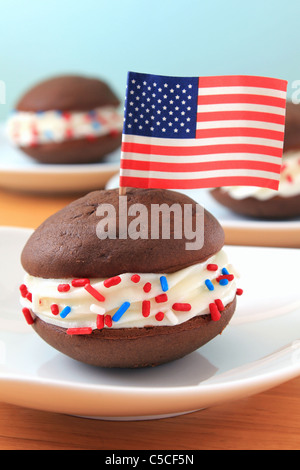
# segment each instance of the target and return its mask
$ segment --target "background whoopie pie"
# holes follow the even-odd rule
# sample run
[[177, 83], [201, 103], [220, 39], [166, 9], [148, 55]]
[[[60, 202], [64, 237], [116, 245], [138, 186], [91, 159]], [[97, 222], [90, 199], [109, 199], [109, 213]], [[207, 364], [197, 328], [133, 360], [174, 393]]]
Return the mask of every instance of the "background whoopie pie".
[[300, 106], [291, 102], [287, 102], [283, 160], [281, 171], [280, 183], [278, 191], [266, 188], [250, 187], [230, 187], [216, 188], [211, 191], [212, 196], [222, 205], [239, 214], [255, 218], [276, 219], [286, 219], [300, 216]]
[[120, 101], [109, 85], [100, 79], [74, 75], [65, 75], [56, 77], [43, 81], [32, 88], [21, 97], [7, 123], [7, 132], [12, 143], [34, 159], [42, 163], [53, 164], [64, 164], [91, 163], [101, 161], [104, 156], [117, 149], [121, 145], [122, 125], [122, 117], [119, 111]]

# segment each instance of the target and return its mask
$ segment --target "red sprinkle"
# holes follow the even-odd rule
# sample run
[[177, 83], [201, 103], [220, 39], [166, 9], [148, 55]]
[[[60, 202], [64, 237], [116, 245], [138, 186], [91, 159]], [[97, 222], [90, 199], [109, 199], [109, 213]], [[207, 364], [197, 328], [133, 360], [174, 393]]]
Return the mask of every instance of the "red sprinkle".
[[92, 333], [92, 328], [88, 327], [83, 327], [81, 328], [71, 328], [67, 329], [66, 333], [69, 335], [88, 335]]
[[66, 112], [66, 111], [62, 113], [62, 117], [67, 120], [70, 120], [71, 118], [71, 114], [70, 112]]
[[132, 274], [131, 280], [132, 282], [137, 283], [139, 282], [141, 278], [138, 274], [134, 274], [133, 276]]
[[147, 282], [144, 286], [143, 288], [144, 292], [148, 293], [149, 292], [151, 291], [152, 286], [150, 282]]
[[70, 138], [72, 138], [74, 134], [73, 135], [73, 130], [71, 128], [67, 128], [69, 129], [66, 129], [66, 138], [72, 139]]
[[218, 270], [218, 265], [214, 264], [208, 264], [207, 266], [207, 270], [211, 271], [215, 271]]
[[211, 312], [211, 317], [212, 321], [219, 321], [221, 317], [221, 315], [216, 304], [215, 303], [211, 303], [210, 305], [209, 303], [210, 314]]
[[98, 314], [97, 317], [96, 323], [97, 325], [97, 329], [99, 329], [99, 330], [104, 328], [104, 315], [102, 315]]
[[108, 327], [112, 327], [112, 317], [110, 315], [106, 315], [104, 321], [106, 326]]
[[216, 299], [215, 302], [216, 305], [220, 313], [221, 312], [225, 309], [225, 308], [222, 301], [220, 299]]
[[39, 133], [36, 125], [34, 124], [32, 124], [31, 131], [32, 131], [32, 135], [36, 137], [37, 135], [38, 137]]
[[234, 275], [233, 274], [230, 274], [226, 275], [221, 275], [216, 278], [217, 282], [218, 282], [223, 279], [227, 279], [228, 281], [232, 281], [234, 279]]
[[70, 285], [68, 284], [62, 284], [58, 285], [58, 288], [57, 288], [59, 292], [63, 293], [64, 292], [68, 292], [70, 289]]
[[84, 286], [85, 290], [97, 300], [101, 302], [103, 302], [105, 301], [105, 297], [104, 297], [94, 288], [89, 284], [88, 284]]
[[21, 296], [24, 298], [26, 298], [27, 294], [28, 294], [28, 290], [26, 286], [27, 285], [22, 284], [19, 289], [20, 289]]
[[293, 183], [293, 179], [291, 175], [287, 175], [286, 178], [289, 183]]
[[30, 147], [36, 147], [38, 145], [37, 141], [35, 137], [33, 137], [32, 141], [30, 143]]
[[285, 171], [287, 167], [287, 165], [286, 164], [282, 164], [281, 168], [281, 172]]
[[240, 295], [239, 296], [243, 294], [243, 289], [239, 288], [236, 290], [236, 295]]
[[162, 321], [164, 318], [164, 313], [162, 312], [158, 312], [155, 316], [155, 317], [157, 321]]
[[88, 284], [90, 284], [90, 280], [88, 279], [75, 279], [73, 280], [72, 281], [72, 286], [75, 287], [84, 287]]
[[173, 310], [178, 311], [190, 311], [192, 307], [191, 306], [189, 303], [174, 303], [172, 307]]
[[144, 302], [143, 300], [142, 307], [142, 313], [144, 317], [148, 317], [150, 314], [150, 301], [145, 300]]
[[59, 308], [57, 304], [52, 304], [50, 308], [53, 315], [58, 315], [59, 313]]
[[167, 294], [163, 293], [165, 294], [161, 294], [155, 297], [156, 302], [158, 303], [162, 303], [168, 301], [168, 297]]
[[30, 300], [28, 301], [32, 302], [32, 293], [30, 293], [28, 292], [26, 296], [27, 300]]
[[22, 312], [25, 318], [26, 322], [30, 325], [32, 325], [34, 322], [34, 320], [31, 314], [31, 311], [27, 308], [23, 308]]
[[117, 277], [113, 277], [109, 279], [106, 279], [103, 284], [107, 288], [117, 285], [121, 282], [121, 280], [120, 276], [115, 276]]

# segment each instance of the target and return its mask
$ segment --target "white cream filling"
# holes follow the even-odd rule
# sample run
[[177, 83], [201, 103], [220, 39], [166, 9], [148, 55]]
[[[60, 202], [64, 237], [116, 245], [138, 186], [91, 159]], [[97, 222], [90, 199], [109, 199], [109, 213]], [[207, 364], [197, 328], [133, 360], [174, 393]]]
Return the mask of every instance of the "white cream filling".
[[[135, 273], [120, 274], [121, 283], [111, 287], [105, 287], [104, 279], [91, 279], [89, 284], [104, 297], [105, 301], [98, 301], [83, 287], [72, 287], [72, 278], [56, 280], [37, 278], [26, 274], [24, 282], [28, 290], [32, 295], [32, 302], [26, 298], [21, 297], [22, 306], [28, 308], [45, 322], [65, 328], [97, 328], [97, 315], [111, 316], [113, 320], [111, 328], [127, 328], [151, 326], [169, 326], [183, 323], [196, 316], [210, 313], [209, 305], [217, 299], [221, 300], [224, 306], [228, 305], [235, 297], [237, 288], [236, 281], [238, 275], [232, 266], [228, 264], [227, 256], [224, 250], [222, 250], [205, 262], [191, 266], [171, 274], [138, 274], [140, 282], [133, 282], [132, 277]], [[217, 279], [222, 273], [223, 267], [235, 277], [225, 285], [221, 285]], [[125, 302], [129, 302], [130, 306], [118, 321], [114, 321], [114, 315]], [[143, 316], [143, 301], [150, 301], [150, 313], [148, 317]], [[177, 311], [173, 304], [190, 304], [190, 311]], [[68, 292], [64, 293], [59, 292], [57, 287], [61, 284], [69, 284], [72, 288]], [[65, 318], [61, 318], [60, 313], [68, 306], [70, 312]], [[60, 314], [54, 315], [51, 310], [52, 305], [58, 305]], [[209, 264], [216, 264], [219, 268], [215, 271], [206, 269]], [[157, 297], [163, 294], [167, 295], [167, 300], [159, 303]], [[145, 283], [151, 283], [151, 289], [148, 293], [144, 291]], [[206, 284], [207, 280], [211, 281], [214, 290], [209, 290]], [[162, 276], [165, 281], [162, 285]], [[165, 286], [167, 282], [167, 291]]]
[[278, 191], [266, 188], [242, 186], [228, 187], [222, 187], [222, 191], [226, 192], [233, 198], [237, 200], [241, 200], [249, 197], [253, 197], [261, 201], [268, 200], [276, 196], [287, 197], [292, 197], [300, 194], [300, 151], [291, 151], [284, 154], [283, 163], [280, 180], [279, 189]]
[[12, 115], [7, 122], [6, 128], [7, 136], [14, 145], [26, 147], [53, 142], [57, 143], [72, 139], [93, 138], [108, 134], [115, 131], [121, 132], [123, 125], [123, 118], [116, 108], [112, 106], [108, 106], [95, 109], [89, 112], [74, 112], [66, 113], [54, 110], [36, 113], [16, 111]]

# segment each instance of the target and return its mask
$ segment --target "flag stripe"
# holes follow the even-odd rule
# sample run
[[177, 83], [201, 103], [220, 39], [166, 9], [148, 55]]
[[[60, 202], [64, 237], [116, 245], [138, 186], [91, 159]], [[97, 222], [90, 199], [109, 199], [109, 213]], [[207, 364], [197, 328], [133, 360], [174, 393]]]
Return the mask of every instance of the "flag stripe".
[[272, 113], [259, 112], [242, 110], [237, 110], [233, 111], [229, 110], [230, 111], [202, 112], [197, 113], [197, 122], [211, 121], [234, 120], [238, 120], [255, 121], [273, 123], [284, 125], [285, 123], [285, 115], [281, 115]]
[[162, 161], [158, 162], [149, 161], [131, 160], [122, 159], [120, 168], [130, 170], [154, 171], [163, 172], [188, 172], [209, 171], [233, 169], [250, 169], [255, 170], [268, 171], [279, 174], [281, 169], [281, 164], [276, 164], [258, 161], [241, 160], [231, 161], [233, 160], [216, 161], [212, 160], [207, 162], [179, 163], [167, 162]]
[[224, 176], [220, 177], [212, 178], [194, 179], [176, 180], [152, 178], [150, 175], [145, 178], [125, 176], [120, 175], [120, 187], [154, 188], [177, 189], [186, 189], [209, 188], [240, 185], [263, 187], [277, 190], [279, 185], [278, 181], [270, 179], [269, 177], [265, 178], [244, 176], [234, 176], [228, 177]]
[[270, 130], [266, 129], [261, 129], [253, 128], [242, 127], [238, 128], [226, 128], [208, 129], [204, 129], [196, 130], [196, 138], [201, 139], [207, 138], [230, 137], [251, 137], [277, 140], [282, 142], [284, 137], [284, 133]]
[[[260, 161], [274, 164], [278, 165], [279, 163], [278, 157], [274, 156], [257, 154], [241, 153], [223, 153], [225, 154], [220, 153], [216, 154], [209, 154], [201, 156], [201, 162], [209, 162], [214, 161], [214, 162], [230, 160], [235, 161], [243, 160], [254, 161]], [[144, 161], [174, 163], [194, 163], [199, 161], [198, 155], [183, 156], [157, 155], [151, 155], [145, 154], [135, 153], [129, 152], [131, 153], [123, 153], [122, 161], [135, 160]]]
[[262, 95], [246, 94], [241, 93], [239, 94], [225, 94], [214, 95], [198, 96], [198, 105], [223, 104], [233, 103], [244, 104], [257, 104], [267, 106], [271, 106], [285, 109], [286, 103], [284, 99]]
[[282, 149], [264, 145], [244, 144], [226, 144], [202, 146], [187, 146], [185, 147], [181, 146], [177, 147], [171, 146], [164, 146], [141, 144], [137, 143], [123, 142], [121, 148], [122, 152], [144, 153], [150, 155], [168, 155], [173, 156], [180, 155], [184, 156], [193, 155], [204, 155], [218, 153], [253, 153], [265, 155], [269, 155], [281, 158], [282, 154]]
[[145, 144], [151, 146], [151, 148], [156, 146], [165, 147], [195, 147], [221, 145], [231, 144], [233, 145], [242, 143], [244, 144], [253, 145], [266, 146], [270, 148], [274, 147], [278, 148], [282, 148], [283, 143], [276, 140], [258, 138], [250, 137], [219, 137], [218, 139], [214, 138], [198, 139], [193, 138], [189, 139], [160, 138], [154, 137], [151, 138], [143, 136], [123, 135], [123, 143]]
[[205, 105], [205, 104], [198, 105], [198, 112], [204, 113], [213, 112], [236, 111], [250, 111], [262, 113], [266, 113], [277, 114], [285, 116], [285, 108], [273, 106], [256, 104], [252, 103], [219, 103], [215, 104], [209, 104]]
[[203, 87], [198, 89], [198, 95], [205, 96], [213, 95], [232, 94], [244, 94], [261, 95], [280, 98], [285, 100], [286, 93], [280, 90], [263, 88], [246, 86], [223, 86], [221, 87]]
[[287, 85], [287, 81], [278, 79], [266, 77], [246, 76], [217, 76], [213, 77], [199, 77], [199, 88], [205, 87], [205, 88], [209, 87], [240, 86], [247, 86], [286, 91]]
[[[136, 177], [146, 177], [147, 175], [153, 178], [159, 179], [182, 180], [188, 179], [192, 180], [196, 179], [200, 180], [201, 179], [224, 177], [241, 176], [254, 177], [269, 178], [278, 182], [280, 174], [261, 170], [253, 170], [248, 168], [246, 169], [224, 169], [212, 171], [194, 171], [184, 175], [184, 178], [181, 172], [174, 172], [152, 171], [136, 170]], [[122, 176], [131, 176], [131, 171], [126, 169], [122, 169]]]
[[285, 126], [283, 125], [277, 124], [270, 122], [246, 121], [248, 120], [226, 120], [222, 121], [201, 121], [197, 122], [196, 129], [205, 129], [228, 128], [244, 128], [242, 127], [251, 128], [262, 129], [276, 131], [284, 134]]

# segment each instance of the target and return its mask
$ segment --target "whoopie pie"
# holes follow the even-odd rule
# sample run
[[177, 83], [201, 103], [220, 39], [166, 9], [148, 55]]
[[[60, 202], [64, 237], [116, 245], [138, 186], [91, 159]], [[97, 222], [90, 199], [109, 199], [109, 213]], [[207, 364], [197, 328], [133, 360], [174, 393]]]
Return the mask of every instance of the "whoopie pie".
[[[124, 215], [121, 211], [119, 189], [92, 192], [72, 203], [49, 218], [32, 234], [24, 248], [21, 259], [23, 267], [26, 272], [24, 282], [20, 288], [23, 313], [27, 321], [45, 341], [62, 353], [81, 362], [100, 367], [117, 368], [133, 368], [155, 366], [180, 358], [194, 351], [220, 334], [228, 324], [236, 309], [236, 296], [243, 292], [237, 288], [237, 273], [229, 263], [224, 248], [224, 233], [222, 227], [212, 214], [202, 208], [201, 229], [204, 239], [195, 249], [186, 249], [191, 237], [182, 231], [182, 237], [175, 236], [175, 224], [188, 206], [192, 226], [196, 228], [199, 205], [188, 196], [172, 191], [157, 189], [128, 189], [126, 194], [127, 208], [126, 229], [129, 235], [124, 235]], [[163, 205], [183, 209], [176, 214], [170, 210], [170, 219], [159, 217], [160, 236], [153, 237], [154, 220], [151, 208]], [[141, 210], [141, 205], [148, 215], [147, 221], [133, 234], [131, 227], [137, 221], [136, 210]], [[113, 209], [107, 212], [105, 226], [98, 210], [104, 207]], [[163, 238], [161, 234], [166, 223], [170, 223], [170, 238]], [[115, 222], [116, 226], [115, 236], [107, 237], [107, 227]], [[121, 231], [120, 226], [121, 217], [123, 226]]]
[[288, 219], [300, 216], [300, 106], [291, 102], [287, 102], [285, 132], [283, 158], [281, 170], [279, 189], [278, 191], [266, 188], [240, 186], [216, 188], [211, 191], [212, 197], [221, 204], [236, 213], [258, 219]]
[[120, 101], [109, 85], [101, 79], [77, 75], [64, 75], [45, 80], [33, 87], [21, 97], [7, 123], [7, 134], [12, 143], [34, 159], [42, 163], [53, 164], [72, 164], [93, 163], [101, 161], [103, 157], [120, 147], [122, 133], [123, 119], [119, 110]]

